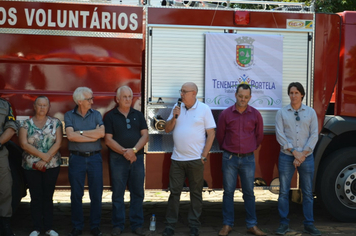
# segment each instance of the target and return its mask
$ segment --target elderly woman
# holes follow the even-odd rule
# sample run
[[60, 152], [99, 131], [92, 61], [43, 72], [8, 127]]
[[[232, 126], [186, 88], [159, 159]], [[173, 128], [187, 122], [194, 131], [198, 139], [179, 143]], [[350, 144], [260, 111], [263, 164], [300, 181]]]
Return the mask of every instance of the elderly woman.
[[29, 188], [31, 197], [31, 215], [33, 223], [33, 230], [29, 236], [39, 236], [42, 228], [42, 222], [47, 235], [52, 236], [58, 236], [58, 233], [53, 230], [53, 202], [52, 198], [60, 168], [61, 158], [59, 151], [62, 139], [62, 125], [59, 119], [47, 116], [50, 106], [48, 97], [40, 96], [35, 99], [34, 106], [35, 114], [32, 118], [25, 120], [19, 132], [19, 138], [21, 146], [24, 150], [23, 155], [22, 167], [25, 169], [25, 174]]

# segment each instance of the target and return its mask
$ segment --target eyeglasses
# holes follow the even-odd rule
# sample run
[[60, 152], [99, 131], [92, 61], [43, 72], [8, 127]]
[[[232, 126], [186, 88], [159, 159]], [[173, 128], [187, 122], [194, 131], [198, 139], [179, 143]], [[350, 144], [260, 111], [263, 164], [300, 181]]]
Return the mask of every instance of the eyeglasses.
[[179, 90], [180, 95], [181, 94], [185, 94], [189, 92], [193, 92], [194, 90], [187, 91], [185, 90]]
[[130, 120], [131, 119], [126, 119], [127, 127], [127, 129], [131, 129]]
[[296, 116], [296, 121], [300, 121], [300, 119], [298, 111], [295, 111], [294, 115]]
[[89, 102], [93, 101], [94, 99], [94, 97], [89, 98], [83, 99]]

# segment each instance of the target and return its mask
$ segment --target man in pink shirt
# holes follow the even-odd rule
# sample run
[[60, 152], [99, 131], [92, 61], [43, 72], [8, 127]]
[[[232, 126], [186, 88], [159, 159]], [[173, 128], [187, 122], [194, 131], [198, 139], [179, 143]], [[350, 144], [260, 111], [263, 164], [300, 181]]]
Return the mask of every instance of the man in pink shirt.
[[247, 104], [251, 98], [251, 89], [249, 85], [245, 84], [240, 84], [237, 88], [235, 95], [236, 99], [236, 103], [223, 111], [220, 115], [218, 122], [216, 137], [220, 147], [223, 151], [222, 165], [224, 193], [223, 198], [223, 227], [218, 235], [224, 236], [228, 235], [234, 224], [234, 203], [233, 199], [237, 181], [237, 175], [240, 175], [244, 202], [246, 213], [246, 224], [248, 232], [257, 235], [267, 235], [257, 227], [257, 220], [255, 206], [254, 186], [255, 164], [254, 152], [261, 144], [263, 137], [263, 120], [259, 111]]

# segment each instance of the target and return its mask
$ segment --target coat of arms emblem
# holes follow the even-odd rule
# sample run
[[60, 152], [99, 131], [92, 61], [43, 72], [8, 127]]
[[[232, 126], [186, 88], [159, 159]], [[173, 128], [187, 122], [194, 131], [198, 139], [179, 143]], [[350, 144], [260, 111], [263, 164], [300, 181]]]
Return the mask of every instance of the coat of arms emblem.
[[243, 36], [236, 39], [234, 40], [237, 42], [236, 49], [236, 61], [239, 66], [245, 68], [251, 66], [253, 62], [254, 56], [254, 46], [252, 45], [255, 40], [252, 38], [247, 36]]

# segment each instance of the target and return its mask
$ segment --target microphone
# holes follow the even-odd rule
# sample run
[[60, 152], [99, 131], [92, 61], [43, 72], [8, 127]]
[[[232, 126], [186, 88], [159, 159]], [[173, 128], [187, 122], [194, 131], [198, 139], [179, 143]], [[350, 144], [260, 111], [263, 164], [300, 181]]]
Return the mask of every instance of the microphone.
[[[178, 107], [181, 107], [181, 104], [182, 100], [183, 99], [179, 98], [177, 104]], [[175, 116], [176, 120], [178, 118], [178, 114], [176, 114]]]

